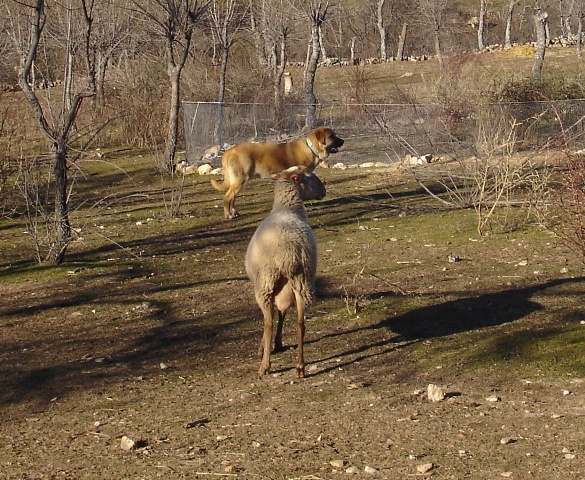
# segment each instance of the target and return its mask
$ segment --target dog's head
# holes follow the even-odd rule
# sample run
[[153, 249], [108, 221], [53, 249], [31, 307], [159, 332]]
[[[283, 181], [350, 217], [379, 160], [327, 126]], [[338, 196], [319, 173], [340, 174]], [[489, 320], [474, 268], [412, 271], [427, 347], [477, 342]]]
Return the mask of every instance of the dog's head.
[[344, 140], [337, 136], [331, 128], [325, 127], [321, 127], [309, 133], [307, 137], [317, 154], [319, 160], [324, 160], [332, 153], [337, 153], [340, 147], [344, 144]]

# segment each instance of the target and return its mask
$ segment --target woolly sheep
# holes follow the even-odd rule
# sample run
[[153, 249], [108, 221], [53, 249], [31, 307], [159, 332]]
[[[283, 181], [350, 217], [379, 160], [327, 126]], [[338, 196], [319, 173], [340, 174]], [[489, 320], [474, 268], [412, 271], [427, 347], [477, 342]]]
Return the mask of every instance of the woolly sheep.
[[260, 351], [262, 359], [258, 375], [264, 375], [269, 372], [273, 330], [273, 321], [275, 306], [278, 313], [278, 321], [275, 339], [275, 351], [282, 350], [282, 327], [287, 310], [295, 304], [297, 309], [297, 328], [298, 350], [296, 370], [299, 378], [305, 376], [303, 349], [305, 310], [312, 302], [314, 294], [314, 281], [316, 273], [317, 255], [316, 239], [308, 223], [303, 200], [322, 199], [326, 193], [325, 187], [319, 178], [307, 168], [303, 166], [295, 166], [271, 177], [276, 180], [274, 201], [272, 211], [259, 225], [248, 246], [245, 262], [246, 271], [254, 287], [255, 298], [263, 314], [264, 322], [264, 331]]

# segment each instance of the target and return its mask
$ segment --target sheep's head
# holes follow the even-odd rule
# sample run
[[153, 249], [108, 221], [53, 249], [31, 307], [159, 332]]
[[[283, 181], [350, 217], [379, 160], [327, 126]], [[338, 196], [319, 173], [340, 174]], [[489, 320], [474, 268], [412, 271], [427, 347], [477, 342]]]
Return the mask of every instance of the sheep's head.
[[294, 184], [300, 196], [303, 201], [316, 199], [320, 200], [324, 198], [326, 194], [326, 190], [324, 185], [317, 175], [313, 173], [306, 166], [293, 166], [277, 174], [272, 175], [272, 178], [276, 180], [284, 180]]

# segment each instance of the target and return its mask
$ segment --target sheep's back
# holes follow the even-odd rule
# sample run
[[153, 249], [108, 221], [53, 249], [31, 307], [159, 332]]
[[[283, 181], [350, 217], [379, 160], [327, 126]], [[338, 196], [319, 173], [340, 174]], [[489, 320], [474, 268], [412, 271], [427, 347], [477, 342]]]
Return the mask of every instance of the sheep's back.
[[316, 273], [317, 251], [316, 239], [309, 225], [292, 212], [281, 210], [271, 214], [262, 221], [253, 236], [248, 247], [245, 263], [247, 273], [254, 284], [270, 282], [283, 277], [289, 280], [303, 275], [308, 282], [313, 282]]

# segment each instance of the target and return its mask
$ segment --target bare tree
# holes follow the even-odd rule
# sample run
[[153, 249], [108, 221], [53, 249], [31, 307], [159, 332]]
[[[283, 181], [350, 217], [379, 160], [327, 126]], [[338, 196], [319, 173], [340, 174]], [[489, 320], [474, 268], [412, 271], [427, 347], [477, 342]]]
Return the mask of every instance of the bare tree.
[[543, 69], [547, 41], [546, 28], [548, 20], [548, 16], [547, 12], [543, 12], [537, 5], [534, 12], [533, 17], [535, 27], [536, 39], [536, 51], [532, 69], [532, 76], [533, 80], [540, 81], [542, 77], [542, 67]]
[[329, 5], [329, 0], [312, 0], [304, 1], [300, 0], [300, 10], [309, 21], [310, 29], [310, 39], [308, 44], [307, 57], [304, 75], [304, 86], [306, 109], [305, 127], [313, 129], [316, 119], [317, 100], [314, 90], [315, 77], [321, 50], [320, 49], [320, 43], [319, 30], [326, 18]]
[[167, 61], [167, 71], [170, 83], [170, 104], [167, 137], [162, 165], [164, 169], [171, 172], [175, 171], [175, 157], [177, 148], [180, 104], [180, 93], [181, 75], [190, 50], [193, 32], [209, 5], [210, 0], [152, 0], [152, 6], [135, 0], [134, 4], [154, 26], [165, 42]]
[[[83, 55], [85, 65], [84, 86], [74, 95], [69, 105], [64, 99], [56, 116], [54, 110], [48, 117], [30, 81], [33, 65], [37, 57], [47, 19], [45, 0], [31, 0], [27, 2], [18, 0], [18, 4], [27, 10], [30, 21], [30, 39], [27, 48], [23, 49], [23, 56], [19, 71], [19, 84], [43, 132], [50, 143], [50, 156], [54, 179], [54, 232], [47, 253], [38, 259], [44, 263], [57, 264], [62, 263], [71, 239], [71, 228], [69, 216], [69, 203], [70, 187], [68, 175], [71, 160], [69, 151], [73, 127], [84, 99], [95, 96], [95, 66], [93, 49], [91, 44], [94, 8], [94, 0], [76, 0], [74, 9], [72, 0], [65, 8], [70, 19], [74, 12], [80, 12], [83, 37], [83, 43], [78, 52]], [[68, 63], [73, 60], [68, 54], [64, 62]], [[66, 65], [66, 71], [73, 73]]]
[[486, 0], [480, 0], [480, 5], [479, 9], [477, 33], [478, 41], [478, 47], [479, 51], [485, 50], [484, 35], [485, 25], [485, 21], [487, 10], [487, 4]]
[[214, 42], [219, 47], [220, 53], [220, 69], [218, 99], [218, 116], [214, 134], [214, 140], [217, 144], [222, 143], [224, 106], [226, 85], [226, 78], [229, 55], [231, 49], [237, 39], [238, 34], [243, 27], [247, 12], [247, 6], [246, 8], [236, 0], [212, 0], [209, 12], [210, 24]]
[[575, 7], [575, 0], [569, 0], [568, 2], [563, 0], [559, 0], [559, 9], [560, 21], [561, 33], [564, 38], [568, 38], [572, 36], [571, 19], [573, 15]]
[[576, 45], [576, 51], [578, 59], [582, 61], [582, 44], [583, 24], [583, 20], [585, 16], [585, 0], [579, 0], [577, 5], [576, 14], [578, 21], [578, 27]]
[[512, 25], [514, 9], [520, 0], [510, 0], [506, 16], [506, 20], [505, 35], [504, 45], [506, 48], [510, 48], [512, 43], [511, 40]]
[[283, 90], [282, 82], [286, 67], [287, 59], [287, 41], [293, 30], [292, 25], [294, 18], [294, 13], [289, 0], [264, 0], [258, 4], [250, 3], [250, 16], [252, 20], [252, 30], [256, 39], [257, 49], [260, 44], [263, 50], [258, 56], [263, 58], [273, 81], [275, 107], [278, 111]]
[[419, 10], [427, 26], [432, 30], [436, 55], [439, 66], [442, 69], [444, 65], [442, 47], [442, 40], [441, 36], [446, 22], [446, 11], [449, 4], [449, 0], [419, 0]]
[[384, 18], [384, 14], [383, 10], [384, 8], [385, 0], [377, 0], [377, 25], [380, 38], [380, 56], [383, 60], [387, 60], [387, 35]]
[[104, 86], [105, 82], [107, 68], [115, 53], [128, 38], [132, 33], [133, 18], [128, 7], [129, 0], [123, 0], [116, 3], [105, 2], [100, 4], [96, 12], [96, 18], [97, 20], [94, 31], [96, 58], [96, 103], [102, 106], [106, 103]]
[[402, 28], [398, 43], [396, 58], [401, 61], [404, 60], [404, 53], [405, 49], [406, 39], [408, 25], [405, 21], [402, 25]]

